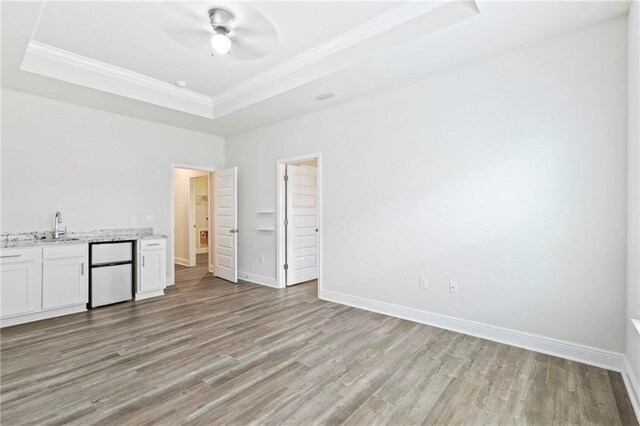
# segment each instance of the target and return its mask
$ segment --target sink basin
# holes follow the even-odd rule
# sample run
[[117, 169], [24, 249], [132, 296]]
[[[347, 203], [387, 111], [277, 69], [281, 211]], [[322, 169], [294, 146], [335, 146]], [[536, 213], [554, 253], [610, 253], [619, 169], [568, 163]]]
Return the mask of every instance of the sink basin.
[[79, 238], [60, 238], [56, 239], [50, 238], [47, 238], [43, 239], [37, 240], [42, 243], [53, 243], [69, 241], [79, 241]]

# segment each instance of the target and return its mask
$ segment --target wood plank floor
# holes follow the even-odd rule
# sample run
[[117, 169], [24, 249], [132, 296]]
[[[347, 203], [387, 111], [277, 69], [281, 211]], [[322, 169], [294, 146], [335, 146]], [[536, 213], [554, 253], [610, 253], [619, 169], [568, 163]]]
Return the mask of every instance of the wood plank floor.
[[178, 268], [175, 286], [162, 298], [119, 304], [80, 314], [3, 329], [1, 333], [1, 421], [3, 425], [40, 424], [174, 425], [181, 424], [345, 424], [360, 425], [383, 424], [505, 424], [566, 424], [637, 425], [620, 374], [452, 332], [318, 300], [314, 282], [281, 290], [246, 283], [230, 284], [208, 275], [203, 261], [195, 268]]

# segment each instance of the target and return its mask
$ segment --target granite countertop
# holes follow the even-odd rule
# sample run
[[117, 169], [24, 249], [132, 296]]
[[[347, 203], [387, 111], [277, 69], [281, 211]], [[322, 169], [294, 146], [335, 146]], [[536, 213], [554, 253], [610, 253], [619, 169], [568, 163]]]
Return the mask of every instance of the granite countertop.
[[123, 229], [101, 230], [78, 232], [69, 232], [67, 236], [60, 237], [59, 239], [53, 239], [52, 233], [48, 231], [41, 232], [7, 233], [0, 235], [0, 249], [13, 248], [24, 248], [40, 246], [52, 246], [63, 245], [84, 244], [100, 242], [121, 241], [157, 239], [164, 239], [168, 236], [153, 233], [152, 228], [144, 228], [134, 229]]

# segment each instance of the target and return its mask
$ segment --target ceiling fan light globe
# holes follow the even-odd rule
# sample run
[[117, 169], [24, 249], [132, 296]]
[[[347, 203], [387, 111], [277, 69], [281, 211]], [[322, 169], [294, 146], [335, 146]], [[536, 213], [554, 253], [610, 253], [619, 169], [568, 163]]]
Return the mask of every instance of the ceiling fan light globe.
[[227, 35], [223, 34], [215, 34], [211, 38], [212, 55], [229, 55], [231, 48], [231, 40]]

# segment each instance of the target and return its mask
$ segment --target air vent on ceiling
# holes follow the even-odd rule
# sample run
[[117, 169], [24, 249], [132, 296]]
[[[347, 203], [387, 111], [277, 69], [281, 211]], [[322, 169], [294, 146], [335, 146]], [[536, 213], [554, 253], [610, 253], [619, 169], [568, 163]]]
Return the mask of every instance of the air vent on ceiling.
[[322, 101], [337, 96], [337, 94], [336, 93], [332, 91], [328, 91], [328, 92], [317, 95], [313, 98], [317, 101]]

